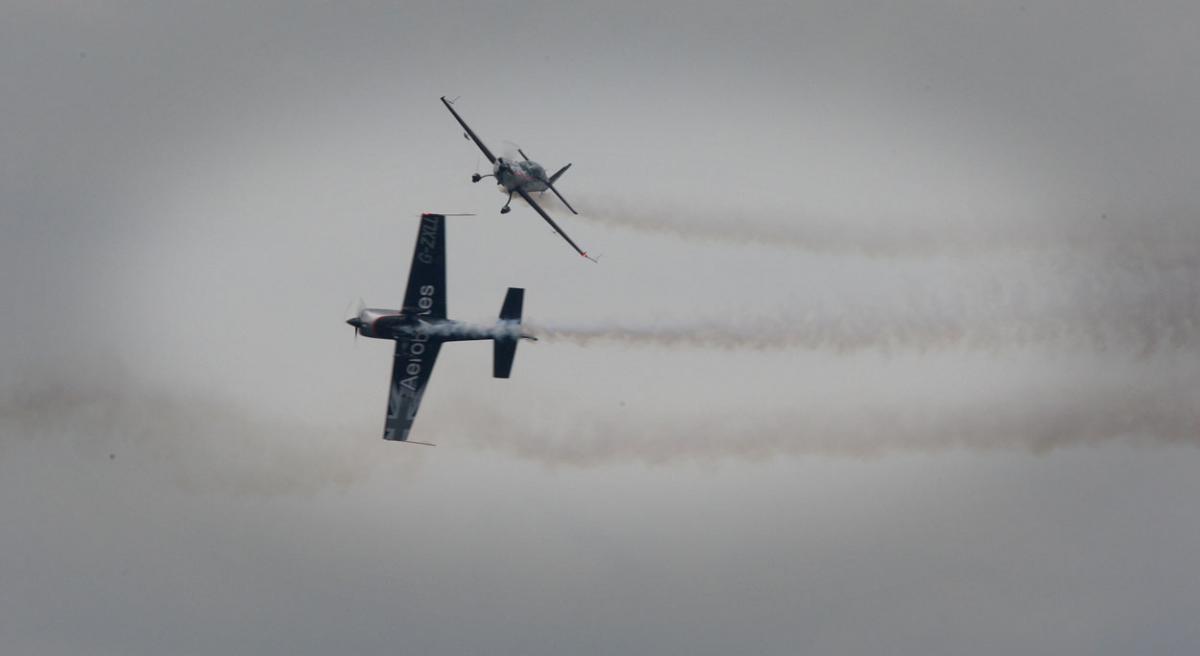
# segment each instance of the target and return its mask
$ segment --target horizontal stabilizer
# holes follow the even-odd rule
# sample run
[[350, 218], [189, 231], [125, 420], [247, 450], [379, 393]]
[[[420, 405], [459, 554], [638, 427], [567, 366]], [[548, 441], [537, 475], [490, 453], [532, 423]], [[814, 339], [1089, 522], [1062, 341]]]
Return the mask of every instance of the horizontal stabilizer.
[[552, 184], [556, 182], [571, 166], [571, 163], [569, 163], [560, 169], [549, 178], [549, 183]]
[[518, 341], [516, 337], [510, 338], [498, 338], [494, 340], [494, 359], [493, 376], [496, 378], [509, 378], [510, 376]]
[[508, 288], [499, 316], [500, 320], [514, 320], [519, 323], [521, 319], [523, 302], [524, 288]]

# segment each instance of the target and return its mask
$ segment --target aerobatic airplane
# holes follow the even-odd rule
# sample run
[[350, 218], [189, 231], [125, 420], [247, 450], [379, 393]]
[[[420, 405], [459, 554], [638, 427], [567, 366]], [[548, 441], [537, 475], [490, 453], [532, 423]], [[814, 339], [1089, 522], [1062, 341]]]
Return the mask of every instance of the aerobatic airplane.
[[347, 323], [353, 326], [357, 335], [396, 341], [383, 439], [394, 441], [409, 441], [408, 436], [442, 343], [450, 341], [494, 340], [493, 376], [499, 378], [509, 378], [518, 341], [535, 337], [522, 333], [520, 327], [524, 292], [523, 288], [508, 288], [497, 323], [491, 326], [481, 326], [450, 320], [446, 317], [445, 216], [436, 214], [422, 214], [402, 309], [361, 308]]
[[464, 135], [468, 140], [473, 141], [493, 166], [493, 173], [488, 175], [474, 174], [471, 179], [475, 182], [493, 176], [508, 194], [508, 199], [500, 211], [504, 214], [510, 211], [510, 204], [514, 193], [522, 198], [562, 237], [582, 256], [594, 262], [598, 261], [580, 248], [530, 195], [531, 192], [542, 192], [549, 190], [574, 214], [578, 214], [553, 185], [570, 167], [570, 162], [551, 176], [547, 176], [544, 168], [539, 164], [529, 159], [522, 150], [517, 149], [524, 161], [517, 161], [511, 158], [497, 157], [490, 151], [454, 109], [451, 102], [444, 96], [440, 99], [465, 131]]

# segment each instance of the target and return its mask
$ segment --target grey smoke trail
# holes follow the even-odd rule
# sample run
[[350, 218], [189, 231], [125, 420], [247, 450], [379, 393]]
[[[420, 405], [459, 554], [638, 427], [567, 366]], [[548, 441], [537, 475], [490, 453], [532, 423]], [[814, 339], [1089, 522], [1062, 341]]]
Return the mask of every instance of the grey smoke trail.
[[[484, 399], [464, 398], [438, 428], [461, 445], [496, 450], [539, 462], [585, 466], [629, 462], [662, 463], [732, 459], [764, 460], [784, 456], [878, 457], [893, 453], [1012, 449], [1036, 452], [1120, 440], [1147, 445], [1200, 445], [1200, 376], [1184, 362], [1174, 367], [1155, 362], [1102, 379], [1085, 372], [1050, 385], [1030, 381], [1030, 389], [1017, 394], [984, 386], [957, 401], [936, 391], [926, 397], [846, 399], [832, 407], [818, 399], [799, 397], [790, 405], [750, 409], [702, 403], [685, 413], [671, 414], [652, 401], [655, 390], [629, 385], [629, 393], [649, 398], [642, 410], [589, 410], [586, 406], [561, 409], [568, 419], [542, 408], [493, 404]], [[0, 392], [0, 455], [25, 447], [56, 457], [55, 447], [74, 450], [85, 460], [107, 467], [109, 453], [154, 468], [186, 489], [260, 495], [308, 493], [351, 486], [368, 478], [385, 461], [379, 440], [360, 437], [375, 434], [374, 417], [348, 426], [317, 426], [274, 418], [226, 399], [200, 397], [184, 389], [157, 389], [119, 378], [107, 384], [86, 381], [23, 383]], [[713, 383], [755, 385], [755, 381], [719, 381]], [[964, 382], [948, 380], [958, 393]]]
[[154, 470], [185, 489], [208, 492], [225, 491], [266, 496], [344, 488], [362, 481], [383, 465], [374, 440], [364, 439], [377, 433], [377, 426], [360, 417], [352, 424], [333, 422], [318, 427], [289, 417], [275, 418], [236, 401], [177, 386], [158, 387], [109, 371], [102, 375], [79, 377], [28, 376], [0, 389], [0, 454], [11, 449], [35, 448], [49, 454], [63, 449], [102, 466], [109, 466], [110, 458], [137, 462], [141, 468]]
[[[901, 256], [967, 256], [998, 252], [1035, 253], [1097, 257], [1122, 266], [1146, 265], [1200, 267], [1200, 218], [1195, 211], [1148, 217], [1117, 216], [1099, 212], [1090, 215], [1042, 217], [1014, 216], [904, 216], [882, 209], [877, 216], [831, 216], [796, 208], [770, 209], [731, 205], [725, 208], [689, 206], [684, 203], [622, 201], [579, 194], [574, 203], [581, 214], [571, 218], [612, 227], [661, 234], [689, 240], [758, 245], [828, 254], [854, 254], [878, 257]], [[543, 196], [538, 202], [566, 213], [552, 196]]]
[[733, 458], [754, 460], [811, 455], [866, 458], [906, 452], [938, 452], [957, 449], [982, 450], [1022, 450], [1037, 453], [1080, 445], [1094, 445], [1119, 440], [1141, 445], [1200, 445], [1200, 381], [1194, 377], [1185, 385], [1161, 384], [1149, 387], [1084, 384], [1021, 400], [982, 399], [949, 407], [935, 400], [903, 404], [863, 403], [850, 409], [827, 409], [797, 400], [796, 408], [760, 414], [700, 409], [678, 417], [609, 415], [601, 416], [573, 416], [568, 429], [553, 428], [530, 417], [512, 418], [493, 408], [475, 408], [472, 421], [489, 426], [486, 431], [461, 431], [479, 447], [499, 450], [546, 463], [580, 466], [636, 462], [653, 464]]

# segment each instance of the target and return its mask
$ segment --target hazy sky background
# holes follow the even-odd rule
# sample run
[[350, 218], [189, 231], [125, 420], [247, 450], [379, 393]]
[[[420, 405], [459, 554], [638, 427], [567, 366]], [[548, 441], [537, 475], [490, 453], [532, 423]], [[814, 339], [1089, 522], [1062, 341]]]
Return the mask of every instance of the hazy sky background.
[[[0, 32], [0, 582], [0, 640], [16, 654], [174, 654], [750, 654], [1192, 654], [1200, 650], [1200, 478], [1200, 129], [1200, 12], [1189, 3], [604, 3], [244, 3], [6, 2]], [[478, 212], [448, 221], [450, 316], [490, 321], [509, 285], [527, 287], [525, 317], [546, 339], [520, 347], [512, 380], [492, 380], [486, 343], [444, 348], [413, 434], [436, 450], [381, 441], [391, 345], [352, 337], [342, 314], [359, 295], [374, 307], [399, 305], [420, 211]], [[502, 194], [468, 181], [481, 159], [437, 99], [446, 94], [493, 149], [514, 141], [549, 168], [575, 163], [559, 186], [583, 214], [561, 222], [602, 264], [583, 262], [525, 206], [501, 217]]]

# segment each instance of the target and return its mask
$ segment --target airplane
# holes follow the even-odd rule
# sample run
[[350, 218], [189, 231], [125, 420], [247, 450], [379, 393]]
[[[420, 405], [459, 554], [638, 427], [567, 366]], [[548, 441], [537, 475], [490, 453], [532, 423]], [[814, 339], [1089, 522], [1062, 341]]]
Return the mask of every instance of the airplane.
[[510, 211], [510, 205], [514, 192], [523, 199], [564, 239], [582, 256], [594, 262], [599, 262], [577, 245], [530, 195], [531, 192], [542, 192], [549, 190], [574, 214], [578, 214], [553, 185], [570, 167], [570, 162], [548, 177], [544, 168], [539, 164], [531, 160], [521, 149], [517, 149], [524, 161], [517, 161], [510, 158], [496, 157], [484, 144], [455, 110], [451, 103], [444, 95], [440, 99], [465, 131], [464, 135], [468, 140], [473, 141], [493, 166], [493, 173], [487, 175], [473, 174], [471, 180], [476, 183], [485, 178], [494, 177], [508, 194], [508, 199], [500, 211], [503, 215]]
[[507, 379], [510, 375], [519, 339], [537, 340], [534, 336], [521, 332], [521, 322], [524, 288], [508, 288], [496, 324], [487, 327], [448, 319], [446, 313], [445, 238], [445, 214], [422, 214], [413, 255], [405, 297], [402, 309], [362, 308], [346, 322], [354, 327], [356, 336], [396, 341], [383, 440], [406, 442], [442, 344], [451, 341], [494, 340], [493, 377]]

